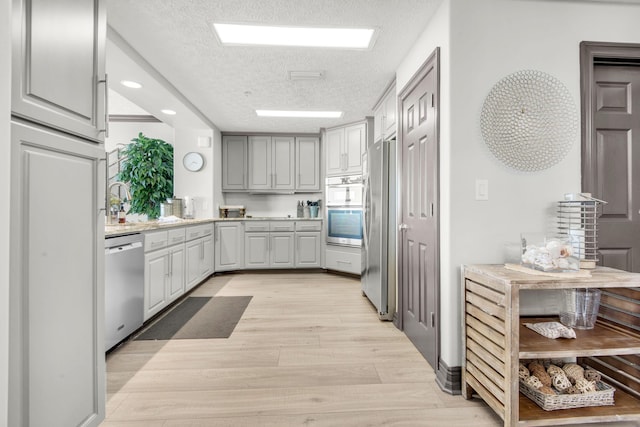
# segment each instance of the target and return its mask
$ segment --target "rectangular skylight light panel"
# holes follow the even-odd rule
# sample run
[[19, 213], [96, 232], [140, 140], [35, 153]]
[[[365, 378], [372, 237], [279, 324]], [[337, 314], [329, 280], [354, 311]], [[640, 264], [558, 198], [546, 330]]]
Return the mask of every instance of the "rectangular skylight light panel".
[[367, 49], [371, 47], [375, 30], [371, 28], [325, 28], [270, 26], [213, 23], [213, 26], [218, 37], [222, 44], [249, 45], [298, 46], [362, 49]]
[[338, 118], [342, 117], [343, 112], [337, 111], [295, 111], [273, 110], [256, 110], [256, 115], [263, 117], [281, 117], [304, 118]]

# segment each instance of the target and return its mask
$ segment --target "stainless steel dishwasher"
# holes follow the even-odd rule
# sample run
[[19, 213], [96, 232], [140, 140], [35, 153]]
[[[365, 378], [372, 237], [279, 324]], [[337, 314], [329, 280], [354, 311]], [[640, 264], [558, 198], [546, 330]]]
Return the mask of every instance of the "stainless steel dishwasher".
[[105, 351], [107, 351], [126, 338], [143, 324], [144, 294], [144, 262], [143, 235], [138, 233], [105, 238]]

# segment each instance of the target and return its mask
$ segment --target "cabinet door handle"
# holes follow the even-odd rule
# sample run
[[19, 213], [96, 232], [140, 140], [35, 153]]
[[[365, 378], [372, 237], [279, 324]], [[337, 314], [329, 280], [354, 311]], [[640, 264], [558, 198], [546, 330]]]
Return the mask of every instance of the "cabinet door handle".
[[109, 138], [109, 133], [108, 110], [109, 106], [108, 97], [108, 76], [105, 72], [104, 80], [99, 80], [98, 82], [99, 84], [104, 83], [104, 129], [100, 129], [99, 132], [104, 132], [105, 138]]
[[173, 253], [172, 251], [169, 255], [169, 275], [172, 276], [173, 272]]

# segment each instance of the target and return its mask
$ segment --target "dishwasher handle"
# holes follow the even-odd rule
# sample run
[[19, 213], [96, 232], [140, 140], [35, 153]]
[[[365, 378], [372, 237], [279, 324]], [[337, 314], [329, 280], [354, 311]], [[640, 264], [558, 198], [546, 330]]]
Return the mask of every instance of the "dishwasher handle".
[[105, 253], [106, 255], [110, 255], [118, 253], [122, 253], [131, 250], [132, 250], [143, 247], [141, 242], [134, 242], [132, 243], [126, 244], [113, 247], [105, 249]]

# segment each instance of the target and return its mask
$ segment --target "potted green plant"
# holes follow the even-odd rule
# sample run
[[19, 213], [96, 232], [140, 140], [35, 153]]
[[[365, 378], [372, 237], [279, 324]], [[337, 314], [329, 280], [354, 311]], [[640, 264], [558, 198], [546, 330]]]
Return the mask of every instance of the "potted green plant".
[[119, 180], [129, 184], [132, 199], [130, 203], [129, 213], [146, 214], [149, 219], [157, 219], [160, 215], [160, 204], [173, 196], [173, 146], [162, 140], [147, 137], [140, 133], [138, 137], [131, 140], [132, 141], [123, 151], [126, 158], [119, 174]]

